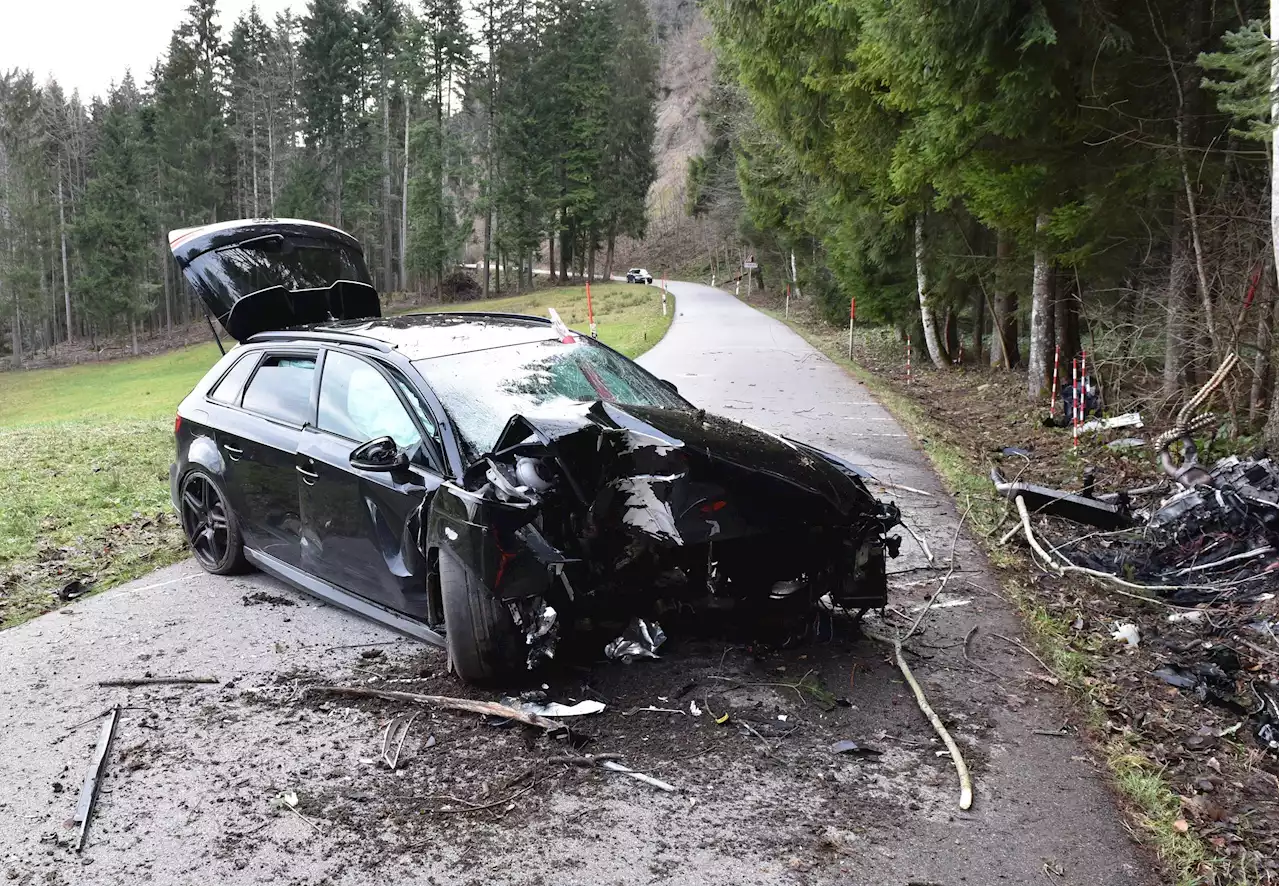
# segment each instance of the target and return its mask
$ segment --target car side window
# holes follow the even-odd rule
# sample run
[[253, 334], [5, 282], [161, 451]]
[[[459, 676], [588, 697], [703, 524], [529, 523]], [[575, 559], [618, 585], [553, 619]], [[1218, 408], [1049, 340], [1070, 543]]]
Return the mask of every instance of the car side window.
[[360, 443], [383, 436], [390, 436], [400, 448], [410, 448], [421, 441], [421, 435], [389, 382], [374, 366], [360, 359], [331, 349], [326, 355], [321, 382], [317, 427]]
[[210, 398], [218, 402], [234, 405], [238, 404], [244, 385], [257, 363], [259, 354], [255, 352], [243, 355], [216, 384], [209, 394]]
[[242, 403], [244, 409], [292, 424], [303, 425], [311, 420], [311, 392], [316, 360], [314, 356], [269, 354], [265, 356], [245, 391]]

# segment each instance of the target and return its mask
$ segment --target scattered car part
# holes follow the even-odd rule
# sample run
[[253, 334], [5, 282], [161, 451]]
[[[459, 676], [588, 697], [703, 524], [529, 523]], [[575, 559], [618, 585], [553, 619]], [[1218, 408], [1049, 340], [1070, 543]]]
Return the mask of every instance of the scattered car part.
[[82, 850], [103, 776], [108, 756], [121, 712], [121, 706], [117, 704], [107, 714], [100, 731], [99, 738], [75, 809], [74, 822], [79, 825], [75, 848], [77, 852]]
[[666, 640], [666, 636], [659, 625], [655, 622], [650, 623], [634, 617], [623, 634], [605, 646], [604, 653], [607, 658], [620, 660], [627, 664], [638, 658], [658, 658], [656, 651]]
[[1029, 508], [1038, 513], [1047, 513], [1077, 522], [1086, 523], [1105, 530], [1119, 529], [1130, 525], [1131, 521], [1119, 506], [1077, 494], [1026, 483], [1006, 481], [997, 468], [992, 467], [991, 476], [996, 490], [1010, 500], [1022, 496]]

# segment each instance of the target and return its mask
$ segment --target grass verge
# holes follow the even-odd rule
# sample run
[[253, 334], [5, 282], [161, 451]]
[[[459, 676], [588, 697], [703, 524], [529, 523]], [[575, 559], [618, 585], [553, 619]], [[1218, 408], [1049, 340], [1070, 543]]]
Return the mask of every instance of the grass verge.
[[[74, 580], [100, 591], [182, 558], [187, 548], [168, 499], [168, 467], [173, 457], [172, 418], [177, 405], [219, 356], [217, 346], [211, 343], [141, 358], [50, 369], [0, 373], [0, 525], [0, 629], [55, 608], [63, 601], [57, 593]], [[658, 342], [668, 327], [674, 310], [663, 316], [657, 289], [606, 283], [592, 289], [599, 339], [633, 358]], [[561, 287], [519, 296], [415, 309], [433, 311], [457, 310], [525, 313], [545, 317], [552, 306], [571, 327], [585, 330], [588, 321], [584, 287]]]
[[1095, 662], [1108, 652], [1092, 645], [1062, 614], [1045, 605], [1042, 595], [1026, 579], [1035, 568], [1029, 559], [1017, 551], [995, 544], [993, 533], [1007, 511], [1008, 503], [995, 494], [984, 465], [977, 464], [972, 456], [948, 440], [946, 429], [929, 415], [926, 406], [880, 376], [847, 357], [847, 332], [796, 318], [784, 318], [779, 311], [766, 311], [786, 324], [865, 385], [919, 443], [950, 492], [971, 507], [970, 520], [993, 565], [997, 566], [1005, 593], [1018, 609], [1034, 646], [1079, 704], [1085, 734], [1093, 741], [1106, 764], [1138, 838], [1152, 849], [1165, 867], [1170, 882], [1183, 886], [1261, 883], [1246, 864], [1213, 851], [1205, 840], [1186, 823], [1181, 796], [1149, 753], [1147, 743], [1130, 730], [1112, 725], [1107, 681], [1095, 674]]

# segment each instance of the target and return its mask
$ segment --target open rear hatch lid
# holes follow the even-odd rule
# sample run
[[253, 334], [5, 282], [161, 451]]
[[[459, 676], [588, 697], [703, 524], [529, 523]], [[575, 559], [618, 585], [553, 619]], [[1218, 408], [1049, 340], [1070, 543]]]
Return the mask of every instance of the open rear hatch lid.
[[234, 220], [201, 227], [174, 230], [169, 233], [169, 246], [183, 274], [209, 311], [235, 340], [242, 342], [257, 333], [334, 320], [366, 319], [380, 316], [380, 304], [358, 240], [343, 231], [321, 223], [290, 219]]

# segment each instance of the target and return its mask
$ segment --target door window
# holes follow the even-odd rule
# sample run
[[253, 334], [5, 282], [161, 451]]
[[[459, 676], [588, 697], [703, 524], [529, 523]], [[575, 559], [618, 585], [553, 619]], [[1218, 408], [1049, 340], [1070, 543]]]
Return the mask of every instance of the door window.
[[391, 385], [381, 373], [369, 363], [341, 352], [327, 351], [321, 383], [317, 426], [321, 429], [347, 438], [356, 442], [363, 442], [388, 435], [403, 449], [412, 447], [421, 441], [421, 435]]
[[251, 353], [241, 357], [216, 385], [210, 394], [211, 399], [223, 403], [235, 405], [239, 402], [241, 392], [247, 379], [252, 372], [257, 363], [258, 354]]
[[311, 393], [316, 357], [295, 355], [267, 355], [250, 382], [242, 402], [243, 408], [294, 425], [305, 425], [311, 418]]

